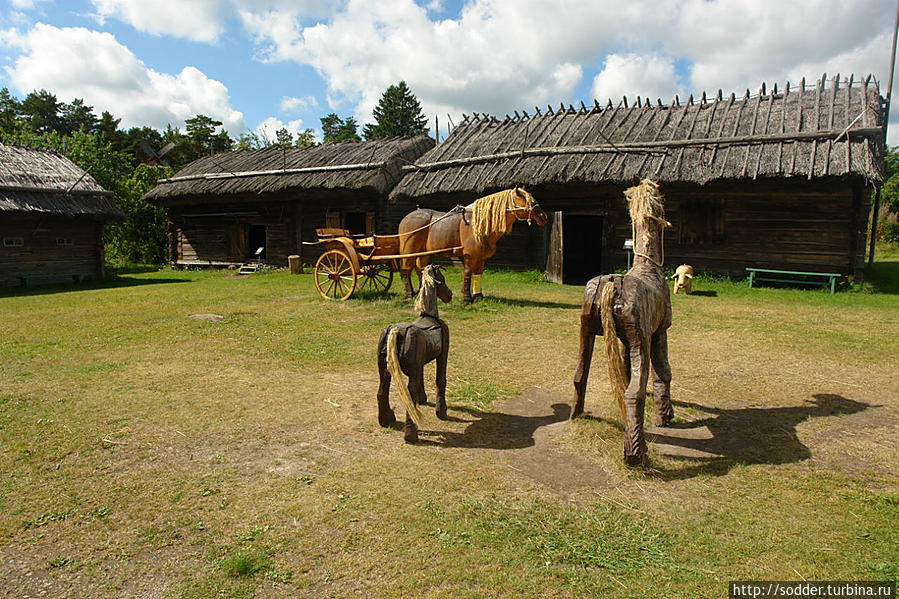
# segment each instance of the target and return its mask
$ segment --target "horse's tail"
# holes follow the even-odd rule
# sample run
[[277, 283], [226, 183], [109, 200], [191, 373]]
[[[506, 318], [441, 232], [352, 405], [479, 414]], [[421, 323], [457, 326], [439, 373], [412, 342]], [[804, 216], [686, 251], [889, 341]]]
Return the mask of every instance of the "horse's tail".
[[392, 327], [388, 332], [386, 353], [387, 363], [387, 368], [391, 375], [396, 381], [400, 398], [403, 405], [407, 413], [412, 419], [416, 426], [421, 427], [422, 419], [422, 415], [410, 394], [408, 388], [407, 379], [403, 374], [399, 363], [397, 338], [399, 333], [397, 327]]
[[625, 422], [625, 414], [624, 396], [628, 381], [621, 345], [618, 339], [616, 329], [613, 312], [613, 305], [616, 292], [614, 284], [610, 281], [603, 287], [600, 298], [601, 320], [606, 351], [610, 384], [613, 397], [618, 405], [623, 423]]

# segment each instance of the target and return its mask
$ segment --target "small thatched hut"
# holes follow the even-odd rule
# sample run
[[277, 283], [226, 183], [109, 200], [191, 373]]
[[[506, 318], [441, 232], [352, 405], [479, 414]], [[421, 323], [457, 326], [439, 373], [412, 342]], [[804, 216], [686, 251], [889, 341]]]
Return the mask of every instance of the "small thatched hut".
[[170, 258], [174, 266], [224, 266], [240, 264], [250, 259], [258, 248], [264, 248], [263, 262], [286, 267], [288, 255], [300, 254], [304, 262], [311, 263], [318, 257], [318, 247], [303, 248], [301, 241], [315, 241], [315, 228], [332, 227], [348, 229], [352, 233], [388, 232], [395, 228], [402, 214], [394, 214], [386, 200], [389, 192], [400, 178], [402, 166], [413, 162], [434, 145], [433, 139], [423, 135], [409, 138], [328, 144], [307, 148], [270, 147], [265, 149], [228, 152], [201, 158], [160, 183], [143, 197], [150, 202], [166, 208], [170, 225]]
[[0, 144], [0, 286], [28, 285], [34, 282], [51, 282], [87, 279], [102, 279], [104, 275], [103, 225], [106, 220], [125, 218], [109, 191], [105, 190], [88, 174], [62, 155]]
[[675, 225], [665, 236], [666, 261], [672, 268], [685, 261], [697, 268], [744, 276], [746, 267], [837, 272], [854, 277], [863, 267], [865, 232], [872, 183], [883, 179], [883, 103], [876, 80], [835, 79], [769, 89], [763, 85], [757, 94], [688, 98], [668, 105], [639, 98], [633, 103], [540, 109], [500, 120], [484, 115], [468, 116], [445, 141], [420, 158], [391, 194], [392, 202], [446, 208], [512, 185], [525, 185], [547, 212], [554, 212], [552, 225], [541, 230], [518, 226], [500, 245], [490, 264], [545, 269], [552, 280], [579, 283], [596, 274], [626, 267], [625, 240], [632, 235], [621, 192], [635, 176], [659, 179], [666, 198], [666, 217]]

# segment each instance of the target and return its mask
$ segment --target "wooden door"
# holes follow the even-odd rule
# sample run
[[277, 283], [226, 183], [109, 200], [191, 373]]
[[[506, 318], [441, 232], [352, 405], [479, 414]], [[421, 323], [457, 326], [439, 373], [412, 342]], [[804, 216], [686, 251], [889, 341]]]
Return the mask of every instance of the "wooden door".
[[548, 228], [549, 232], [549, 242], [547, 246], [547, 259], [545, 272], [547, 279], [553, 282], [559, 283], [563, 283], [563, 213], [560, 211], [551, 213], [551, 222]]

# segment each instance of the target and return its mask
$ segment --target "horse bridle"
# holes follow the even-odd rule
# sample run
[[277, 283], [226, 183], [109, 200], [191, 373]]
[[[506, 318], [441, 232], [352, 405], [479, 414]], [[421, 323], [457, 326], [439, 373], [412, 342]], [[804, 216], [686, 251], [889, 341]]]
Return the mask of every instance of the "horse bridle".
[[[661, 263], [655, 260], [647, 254], [636, 251], [636, 247], [632, 250], [634, 255], [642, 257], [646, 259], [661, 269], [663, 266], [665, 257], [664, 252], [664, 233], [665, 229], [672, 226], [672, 224], [664, 218], [653, 215], [645, 215], [644, 218], [651, 219], [657, 221], [660, 226], [660, 237], [661, 259]], [[632, 239], [636, 240], [635, 225], [632, 220]]]
[[[538, 205], [532, 196], [524, 196], [526, 200], [526, 205], [523, 207], [517, 206], [514, 202], [514, 190], [510, 196], [510, 201], [513, 207], [505, 209], [508, 212], [512, 212], [517, 221], [527, 221], [528, 225], [531, 226], [533, 218], [533, 211]], [[527, 218], [522, 218], [516, 213], [523, 210], [527, 210]]]

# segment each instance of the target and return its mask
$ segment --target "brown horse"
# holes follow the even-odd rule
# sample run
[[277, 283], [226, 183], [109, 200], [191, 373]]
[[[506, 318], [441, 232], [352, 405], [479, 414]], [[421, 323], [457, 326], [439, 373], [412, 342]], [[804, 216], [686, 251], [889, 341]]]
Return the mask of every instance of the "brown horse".
[[[596, 335], [604, 335], [612, 394], [618, 404], [625, 427], [624, 460], [628, 466], [647, 464], [647, 449], [643, 429], [646, 388], [650, 364], [652, 369], [654, 410], [652, 420], [655, 426], [665, 426], [674, 418], [670, 395], [671, 372], [668, 359], [667, 330], [671, 324], [671, 303], [669, 289], [661, 268], [664, 258], [662, 234], [664, 229], [670, 225], [664, 218], [663, 199], [655, 182], [645, 179], [625, 191], [634, 230], [634, 266], [625, 274], [601, 275], [590, 280], [585, 288], [581, 319], [579, 361], [574, 377], [575, 395], [570, 418], [578, 417], [584, 410], [584, 399]], [[619, 341], [625, 346], [623, 353]]]
[[[539, 227], [545, 225], [549, 219], [530, 194], [519, 186], [481, 198], [469, 205], [445, 213], [427, 209], [418, 209], [405, 216], [399, 224], [400, 254], [407, 254], [462, 247], [453, 254], [462, 256], [464, 268], [462, 299], [464, 305], [481, 296], [480, 280], [486, 260], [495, 254], [497, 241], [508, 232], [516, 221], [536, 222]], [[429, 260], [429, 255], [413, 258], [405, 258], [400, 261], [400, 272], [404, 285], [406, 298], [412, 298], [411, 270], [415, 267], [420, 279], [422, 270]]]

